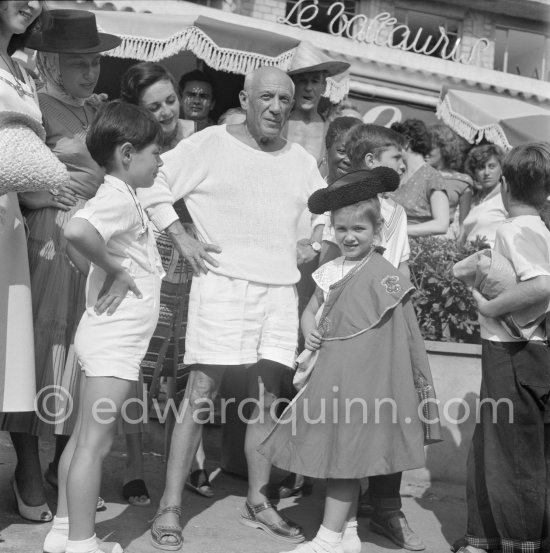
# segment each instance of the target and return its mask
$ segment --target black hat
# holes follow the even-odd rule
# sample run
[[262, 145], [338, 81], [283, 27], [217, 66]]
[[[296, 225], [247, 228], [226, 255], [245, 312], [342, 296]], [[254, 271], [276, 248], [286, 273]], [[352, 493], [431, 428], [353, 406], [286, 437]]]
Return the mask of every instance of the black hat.
[[308, 201], [308, 206], [311, 213], [320, 214], [331, 211], [375, 197], [381, 193], [394, 191], [398, 188], [400, 179], [397, 172], [387, 167], [378, 167], [371, 170], [360, 170], [348, 173], [338, 179], [329, 187], [318, 190], [311, 195]]
[[115, 35], [98, 32], [95, 15], [89, 11], [68, 9], [56, 9], [48, 12], [49, 18], [48, 26], [42, 32], [32, 36], [27, 42], [25, 46], [39, 51], [59, 53], [96, 53], [111, 50], [120, 45], [122, 41], [119, 37]]

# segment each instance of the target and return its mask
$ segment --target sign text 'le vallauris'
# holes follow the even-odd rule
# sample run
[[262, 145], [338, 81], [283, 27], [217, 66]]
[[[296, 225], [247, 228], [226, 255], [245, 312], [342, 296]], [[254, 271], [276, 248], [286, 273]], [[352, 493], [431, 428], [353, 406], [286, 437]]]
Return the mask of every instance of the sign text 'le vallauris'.
[[[439, 37], [429, 36], [422, 38], [423, 28], [418, 29], [415, 36], [411, 39], [411, 30], [407, 25], [399, 24], [396, 18], [387, 12], [381, 13], [370, 19], [365, 14], [357, 14], [351, 17], [345, 13], [345, 5], [341, 2], [335, 2], [327, 8], [327, 15], [332, 16], [328, 28], [329, 33], [335, 36], [342, 36], [360, 42], [393, 48], [428, 55], [438, 52], [440, 58], [466, 64], [476, 64], [480, 55], [491, 44], [487, 38], [480, 38], [476, 40], [468, 52], [460, 52], [461, 38], [456, 39], [449, 52], [451, 42], [443, 26], [439, 27]], [[311, 22], [315, 20], [319, 12], [318, 0], [299, 0], [289, 12], [286, 17], [279, 17], [276, 22], [305, 29], [311, 29]]]

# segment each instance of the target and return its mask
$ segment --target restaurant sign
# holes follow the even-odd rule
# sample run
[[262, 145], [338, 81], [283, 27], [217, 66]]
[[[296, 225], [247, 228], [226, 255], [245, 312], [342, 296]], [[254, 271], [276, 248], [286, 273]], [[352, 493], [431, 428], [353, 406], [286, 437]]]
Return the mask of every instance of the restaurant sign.
[[[437, 52], [440, 58], [466, 64], [476, 64], [483, 51], [489, 47], [491, 42], [486, 38], [480, 38], [475, 41], [468, 52], [461, 52], [461, 38], [457, 39], [452, 43], [443, 26], [439, 26], [439, 36], [423, 36], [423, 27], [419, 28], [414, 36], [410, 28], [404, 24], [398, 24], [398, 20], [386, 11], [370, 18], [363, 14], [358, 14], [351, 16], [345, 13], [345, 5], [341, 2], [335, 2], [327, 8], [327, 13], [330, 18], [328, 30], [331, 35], [348, 38], [360, 43], [371, 44], [409, 51], [420, 54], [431, 55]], [[285, 17], [278, 17], [277, 22], [307, 30], [311, 28], [311, 24], [319, 14], [319, 0], [298, 0]]]

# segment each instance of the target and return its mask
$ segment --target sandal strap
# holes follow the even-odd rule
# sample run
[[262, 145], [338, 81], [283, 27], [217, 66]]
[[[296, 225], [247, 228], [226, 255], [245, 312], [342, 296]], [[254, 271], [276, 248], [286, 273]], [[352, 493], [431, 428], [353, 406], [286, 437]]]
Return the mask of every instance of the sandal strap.
[[210, 486], [209, 475], [205, 469], [198, 469], [190, 473], [189, 477], [189, 481], [194, 487], [199, 488], [203, 486]]
[[278, 512], [277, 510], [269, 500], [267, 500], [264, 502], [259, 504], [253, 505], [246, 501], [246, 506], [249, 511], [254, 515], [268, 509], [272, 509]]
[[[151, 521], [148, 521], [151, 523], [155, 521], [159, 517], [165, 514], [170, 513], [176, 513], [179, 518], [182, 514], [182, 510], [180, 506], [168, 506], [164, 508], [158, 508], [156, 513]], [[163, 526], [163, 528], [168, 528], [165, 526]]]

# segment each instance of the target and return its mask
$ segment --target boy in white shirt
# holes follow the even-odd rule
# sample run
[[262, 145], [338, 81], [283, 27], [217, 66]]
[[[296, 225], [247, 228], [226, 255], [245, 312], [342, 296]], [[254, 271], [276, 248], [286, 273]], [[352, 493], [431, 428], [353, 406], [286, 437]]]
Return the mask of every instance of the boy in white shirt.
[[478, 303], [482, 342], [482, 361], [481, 406], [469, 456], [467, 493], [468, 515], [466, 545], [456, 549], [462, 553], [477, 553], [498, 549], [505, 553], [549, 551], [548, 534], [548, 469], [550, 462], [550, 351], [546, 329], [541, 326], [528, 341], [516, 339], [509, 335], [499, 321], [498, 317], [542, 302], [547, 305], [550, 299], [550, 234], [540, 217], [540, 211], [550, 190], [550, 143], [534, 143], [515, 147], [506, 157], [503, 164], [502, 198], [510, 217], [497, 228], [494, 249], [513, 263], [519, 283], [490, 302], [474, 289], [474, 297]]

